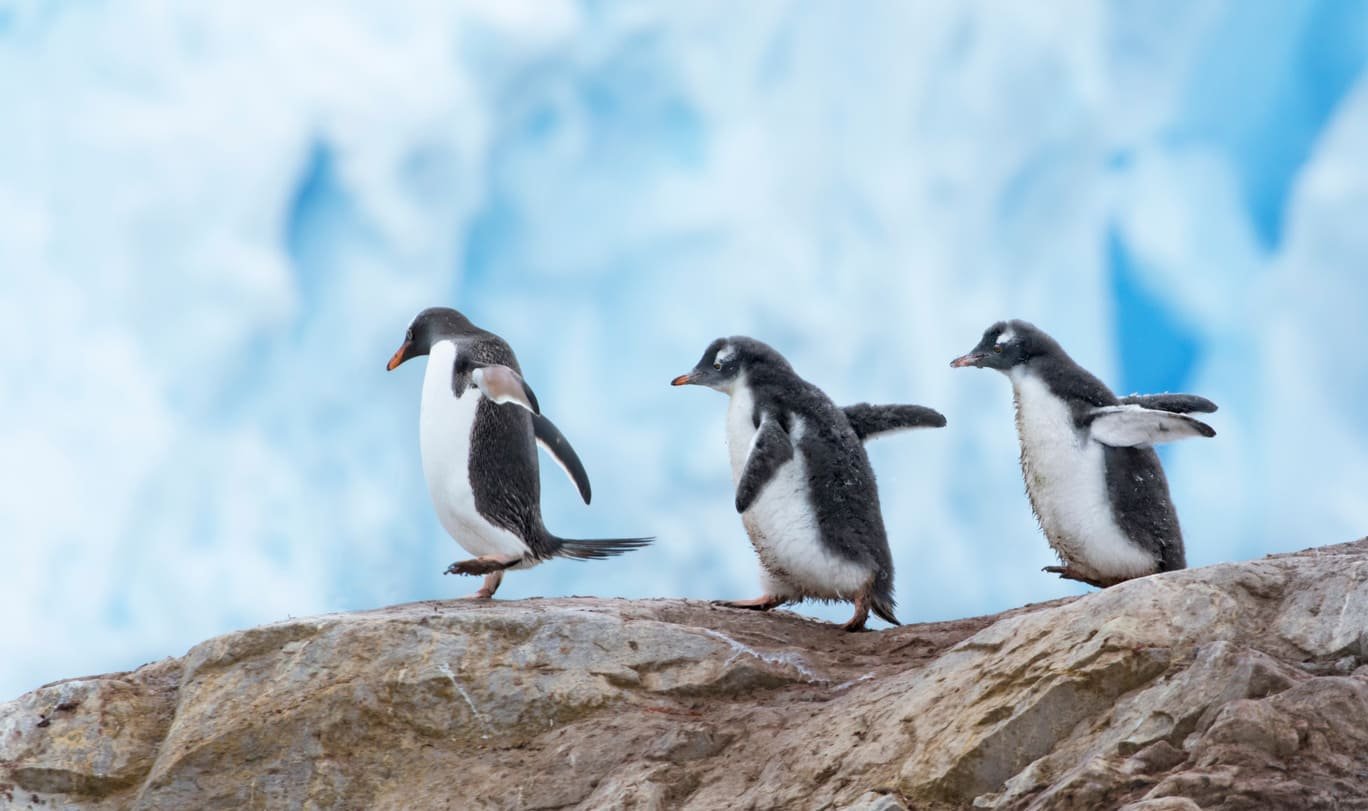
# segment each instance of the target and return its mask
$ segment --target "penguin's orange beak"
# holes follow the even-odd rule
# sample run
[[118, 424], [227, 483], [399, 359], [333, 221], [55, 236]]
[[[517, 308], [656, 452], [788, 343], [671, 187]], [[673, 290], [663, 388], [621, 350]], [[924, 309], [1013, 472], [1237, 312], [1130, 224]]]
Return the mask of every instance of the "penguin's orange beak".
[[978, 352], [972, 352], [954, 359], [950, 363], [951, 368], [959, 368], [979, 366], [983, 360], [988, 356], [984, 353]]
[[694, 380], [691, 373], [687, 374], [681, 375], [671, 381], [671, 386], [679, 386], [691, 384], [695, 381]]
[[405, 341], [393, 355], [386, 366], [387, 371], [392, 371], [408, 359], [408, 352], [411, 346], [411, 342]]

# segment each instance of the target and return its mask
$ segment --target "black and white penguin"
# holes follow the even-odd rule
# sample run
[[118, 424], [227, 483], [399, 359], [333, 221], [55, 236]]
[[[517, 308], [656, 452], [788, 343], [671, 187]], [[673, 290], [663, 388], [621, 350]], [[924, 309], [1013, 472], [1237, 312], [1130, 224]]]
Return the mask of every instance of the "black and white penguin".
[[452, 563], [447, 574], [486, 575], [476, 598], [492, 598], [506, 569], [526, 569], [550, 558], [600, 559], [645, 546], [654, 539], [573, 540], [556, 537], [545, 528], [540, 511], [540, 486], [537, 449], [539, 442], [570, 476], [587, 505], [591, 497], [588, 477], [577, 455], [559, 431], [540, 411], [535, 395], [522, 378], [517, 359], [508, 344], [497, 335], [477, 327], [456, 310], [438, 307], [422, 311], [413, 321], [386, 368], [392, 370], [411, 358], [428, 355], [420, 411], [420, 445], [422, 464], [431, 497], [442, 526], [474, 559]]
[[944, 426], [944, 416], [921, 406], [874, 406], [865, 404], [839, 409], [820, 389], [798, 376], [782, 355], [761, 341], [739, 336], [714, 340], [693, 370], [672, 380], [673, 385], [699, 384], [728, 394], [727, 437], [734, 483], [736, 508], [761, 563], [765, 594], [758, 599], [720, 603], [732, 607], [767, 610], [802, 599], [855, 602], [855, 614], [843, 627], [850, 632], [863, 629], [870, 611], [894, 626], [893, 565], [881, 512], [875, 478], [861, 440], [898, 429]]
[[951, 362], [951, 367], [993, 368], [1007, 375], [1013, 386], [1021, 465], [1030, 503], [1044, 533], [1063, 565], [1046, 567], [1045, 571], [1100, 587], [1155, 573], [1183, 569], [1186, 565], [1182, 535], [1165, 476], [1152, 444], [1191, 437], [1214, 437], [1215, 429], [1187, 414], [1216, 411], [1218, 406], [1203, 397], [1181, 394], [1116, 396], [1107, 386], [1072, 360], [1053, 338], [1027, 322], [1015, 320], [991, 325], [973, 350]]

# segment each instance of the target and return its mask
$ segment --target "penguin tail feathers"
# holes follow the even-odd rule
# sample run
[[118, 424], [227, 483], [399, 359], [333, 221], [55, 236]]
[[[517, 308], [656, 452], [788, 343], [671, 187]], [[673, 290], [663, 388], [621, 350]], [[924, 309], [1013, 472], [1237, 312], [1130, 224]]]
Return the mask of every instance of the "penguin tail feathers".
[[896, 618], [894, 614], [895, 604], [891, 597], [880, 595], [871, 598], [870, 608], [876, 616], [894, 626], [900, 626], [901, 624]]
[[886, 569], [881, 569], [875, 579], [870, 590], [870, 608], [877, 617], [895, 626], [901, 625], [894, 615], [896, 604], [892, 591], [892, 576]]
[[647, 546], [656, 540], [652, 537], [638, 538], [583, 540], [567, 539], [557, 539], [558, 543], [554, 555], [579, 560], [593, 560], [611, 557]]

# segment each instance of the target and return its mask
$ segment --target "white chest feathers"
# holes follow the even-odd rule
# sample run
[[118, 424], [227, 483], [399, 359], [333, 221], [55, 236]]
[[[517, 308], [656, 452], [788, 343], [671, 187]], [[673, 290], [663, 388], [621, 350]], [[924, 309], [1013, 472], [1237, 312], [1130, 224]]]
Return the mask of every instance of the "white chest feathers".
[[1132, 577], [1155, 572], [1158, 562], [1128, 539], [1115, 520], [1108, 495], [1103, 446], [1075, 427], [1070, 409], [1040, 378], [1026, 372], [1014, 370], [1012, 375], [1022, 470], [1031, 503], [1048, 541], [1064, 563], [1098, 579]]
[[[743, 524], [762, 565], [765, 591], [769, 594], [796, 598], [851, 599], [868, 585], [874, 575], [871, 571], [831, 552], [823, 542], [809, 491], [807, 461], [799, 445], [806, 427], [801, 418], [793, 417], [789, 432], [794, 446], [793, 458], [782, 464], [742, 516]], [[733, 484], [738, 484], [745, 470], [756, 434], [753, 395], [743, 379], [732, 388], [727, 418], [727, 437]]]
[[473, 555], [523, 555], [527, 550], [526, 545], [512, 533], [491, 524], [477, 511], [470, 475], [471, 436], [482, 395], [478, 388], [468, 388], [457, 398], [452, 388], [453, 371], [458, 349], [453, 341], [440, 341], [431, 348], [424, 377], [420, 413], [420, 450], [424, 474], [437, 516], [444, 529], [465, 549]]

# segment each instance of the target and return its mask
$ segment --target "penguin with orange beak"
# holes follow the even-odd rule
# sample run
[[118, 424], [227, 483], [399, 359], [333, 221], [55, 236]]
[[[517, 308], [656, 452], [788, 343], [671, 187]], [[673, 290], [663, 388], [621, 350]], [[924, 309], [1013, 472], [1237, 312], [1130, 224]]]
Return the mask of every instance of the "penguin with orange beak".
[[589, 478], [576, 453], [553, 423], [542, 414], [536, 397], [524, 379], [512, 348], [499, 336], [478, 327], [454, 309], [438, 307], [421, 311], [409, 326], [402, 343], [386, 366], [391, 371], [413, 358], [427, 356], [420, 408], [420, 449], [425, 479], [441, 525], [473, 558], [451, 564], [448, 574], [484, 575], [484, 581], [474, 598], [492, 598], [507, 570], [528, 568], [555, 557], [585, 560], [606, 558], [648, 545], [653, 538], [582, 540], [560, 538], [547, 530], [540, 513], [539, 443], [567, 473], [587, 505], [591, 497]]
[[947, 420], [933, 409], [914, 405], [858, 405], [840, 409], [816, 386], [800, 377], [780, 353], [754, 338], [735, 336], [714, 340], [693, 370], [672, 380], [673, 386], [699, 385], [728, 394], [727, 439], [735, 489], [735, 506], [761, 564], [764, 595], [756, 599], [722, 602], [725, 606], [763, 611], [806, 599], [854, 602], [856, 612], [843, 628], [849, 631], [863, 630], [870, 612], [896, 626], [892, 562], [874, 474], [862, 443], [869, 438], [898, 430], [944, 426]]

